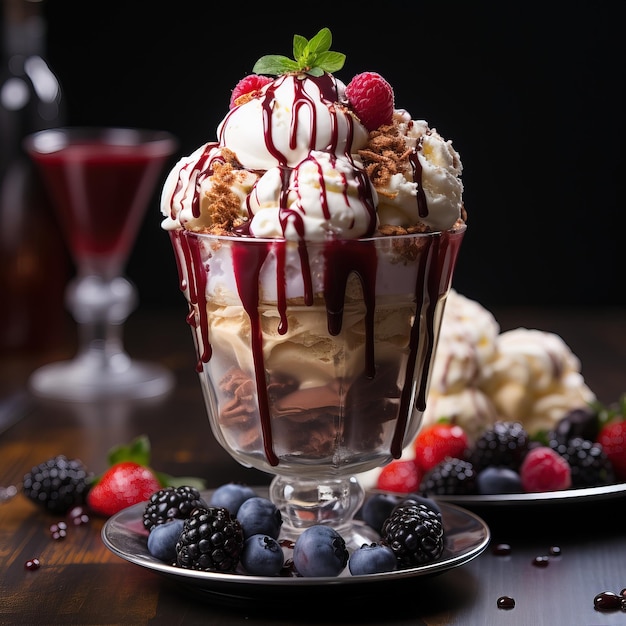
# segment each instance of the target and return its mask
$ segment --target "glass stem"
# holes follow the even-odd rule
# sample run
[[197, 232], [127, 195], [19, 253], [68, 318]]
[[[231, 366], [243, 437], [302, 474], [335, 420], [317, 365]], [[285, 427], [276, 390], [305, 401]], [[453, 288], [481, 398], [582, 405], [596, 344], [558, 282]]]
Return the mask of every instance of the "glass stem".
[[353, 549], [358, 548], [363, 543], [370, 543], [378, 538], [374, 531], [364, 526], [355, 526], [354, 517], [364, 500], [364, 490], [356, 477], [322, 478], [297, 478], [278, 475], [272, 481], [270, 487], [270, 498], [281, 512], [283, 523], [281, 533], [284, 537], [295, 541], [301, 532], [311, 526], [319, 524], [330, 525], [345, 539], [348, 546]]
[[128, 365], [129, 358], [124, 351], [122, 338], [123, 324], [132, 311], [136, 308], [138, 300], [136, 288], [123, 276], [107, 279], [97, 275], [79, 275], [68, 286], [66, 301], [68, 307], [79, 326], [79, 357], [88, 359], [103, 369], [122, 369]]

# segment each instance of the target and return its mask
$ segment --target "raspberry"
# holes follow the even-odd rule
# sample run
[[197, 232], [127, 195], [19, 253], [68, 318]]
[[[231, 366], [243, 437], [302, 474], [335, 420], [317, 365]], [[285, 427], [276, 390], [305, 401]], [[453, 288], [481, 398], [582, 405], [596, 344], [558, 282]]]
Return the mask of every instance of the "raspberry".
[[377, 488], [381, 490], [398, 493], [409, 493], [418, 490], [422, 473], [414, 460], [402, 459], [393, 461], [382, 468], [377, 481]]
[[231, 109], [238, 105], [237, 100], [243, 96], [248, 95], [253, 96], [254, 92], [258, 91], [268, 83], [272, 82], [269, 77], [260, 75], [253, 74], [247, 76], [240, 80], [232, 91], [229, 107]]
[[525, 492], [532, 493], [565, 490], [571, 487], [571, 470], [567, 461], [554, 450], [546, 446], [538, 446], [530, 450], [526, 455], [520, 469], [520, 474], [523, 488]]
[[355, 76], [346, 87], [345, 94], [354, 112], [363, 124], [370, 132], [384, 125], [391, 124], [394, 110], [394, 95], [392, 87], [382, 76], [374, 72], [365, 72]]

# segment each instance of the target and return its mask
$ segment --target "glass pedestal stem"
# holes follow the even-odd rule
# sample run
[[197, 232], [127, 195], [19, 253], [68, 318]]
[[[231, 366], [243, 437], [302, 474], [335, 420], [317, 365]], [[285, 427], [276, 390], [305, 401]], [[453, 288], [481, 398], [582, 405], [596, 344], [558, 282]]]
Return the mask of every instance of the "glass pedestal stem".
[[353, 476], [321, 479], [278, 476], [272, 480], [270, 487], [270, 498], [281, 512], [283, 523], [280, 536], [293, 541], [308, 527], [319, 524], [329, 525], [341, 535], [350, 549], [356, 549], [364, 543], [371, 543], [380, 539], [375, 531], [364, 524], [357, 523], [353, 518], [364, 501], [364, 491], [357, 478]]
[[113, 397], [122, 398], [147, 398], [160, 396], [170, 391], [174, 382], [172, 374], [158, 364], [133, 361], [124, 350], [122, 336], [124, 322], [138, 303], [136, 288], [125, 278], [120, 276], [109, 279], [96, 275], [80, 275], [68, 285], [66, 298], [67, 305], [78, 324], [79, 342], [78, 353], [73, 360], [44, 366], [33, 374], [30, 381], [31, 388], [37, 395], [64, 400], [86, 401]]
[[95, 367], [99, 367], [104, 371], [109, 369], [121, 371], [127, 368], [130, 360], [123, 347], [122, 335], [124, 322], [137, 305], [138, 301], [136, 288], [125, 278], [120, 276], [109, 280], [93, 275], [77, 277], [68, 287], [66, 301], [74, 319], [78, 322], [79, 344], [79, 358], [88, 359]]

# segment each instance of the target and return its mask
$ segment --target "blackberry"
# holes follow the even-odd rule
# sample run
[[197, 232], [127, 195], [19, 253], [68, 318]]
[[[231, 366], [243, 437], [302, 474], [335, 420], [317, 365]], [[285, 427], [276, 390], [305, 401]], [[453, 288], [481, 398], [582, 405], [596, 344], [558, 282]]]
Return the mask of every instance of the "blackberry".
[[568, 411], [557, 423], [551, 436], [552, 437], [562, 443], [566, 443], [571, 439], [578, 437], [592, 441], [595, 441], [599, 433], [600, 427], [600, 423], [597, 411], [590, 408], [581, 408]]
[[193, 510], [189, 518], [185, 520], [183, 528], [176, 546], [176, 562], [178, 566], [187, 569], [230, 573], [234, 572], [239, 562], [244, 543], [243, 531], [239, 522], [223, 507], [201, 507]]
[[48, 512], [56, 514], [64, 514], [74, 507], [84, 505], [92, 476], [82, 462], [77, 459], [69, 459], [63, 455], [58, 455], [34, 467], [24, 476], [22, 486], [23, 493], [32, 501], [45, 508]]
[[497, 421], [479, 437], [470, 451], [467, 458], [472, 464], [477, 473], [489, 466], [506, 467], [518, 471], [530, 445], [530, 437], [521, 423], [512, 421]]
[[432, 495], [469, 495], [476, 494], [477, 490], [476, 480], [477, 474], [471, 462], [462, 459], [447, 457], [435, 466], [425, 474], [420, 485], [420, 491]]
[[399, 567], [408, 567], [417, 566], [434, 561], [442, 554], [444, 547], [444, 530], [441, 518], [432, 508], [422, 503], [397, 506], [384, 524], [381, 535], [383, 544], [388, 546], [395, 553]]
[[549, 446], [567, 461], [571, 469], [572, 488], [579, 488], [599, 486], [615, 483], [616, 479], [613, 467], [601, 444], [581, 437], [575, 437], [564, 443], [557, 438], [552, 438], [549, 442]]
[[206, 507], [207, 505], [196, 488], [189, 486], [181, 486], [177, 487], [166, 487], [152, 494], [145, 508], [143, 515], [143, 525], [150, 532], [155, 526], [172, 519], [184, 519], [188, 518], [193, 510], [198, 507]]

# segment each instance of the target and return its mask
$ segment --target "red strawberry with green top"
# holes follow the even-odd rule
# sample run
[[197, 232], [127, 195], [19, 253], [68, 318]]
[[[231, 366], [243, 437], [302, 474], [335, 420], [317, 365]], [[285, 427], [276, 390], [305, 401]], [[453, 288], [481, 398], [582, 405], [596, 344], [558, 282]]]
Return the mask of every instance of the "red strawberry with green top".
[[123, 461], [114, 464], [104, 473], [100, 479], [90, 490], [87, 496], [87, 504], [92, 512], [108, 517], [129, 506], [149, 500], [152, 494], [160, 489], [162, 485], [153, 472], [147, 467], [132, 461]]
[[394, 108], [394, 95], [392, 87], [380, 74], [373, 72], [365, 72], [355, 76], [346, 87], [345, 94], [352, 109], [362, 123], [370, 132], [384, 125], [388, 125], [392, 123]]
[[414, 460], [402, 459], [398, 459], [392, 461], [387, 465], [382, 468], [377, 480], [377, 489], [398, 493], [411, 493], [419, 490], [419, 486], [422, 478], [422, 473]]
[[414, 441], [415, 460], [423, 472], [427, 472], [447, 457], [456, 458], [463, 458], [464, 454], [468, 447], [468, 437], [463, 428], [445, 421], [441, 421], [426, 426], [421, 429]]
[[626, 420], [621, 419], [616, 421], [610, 421], [601, 428], [596, 441], [600, 443], [604, 451], [612, 464], [616, 478], [620, 481], [626, 482]]

